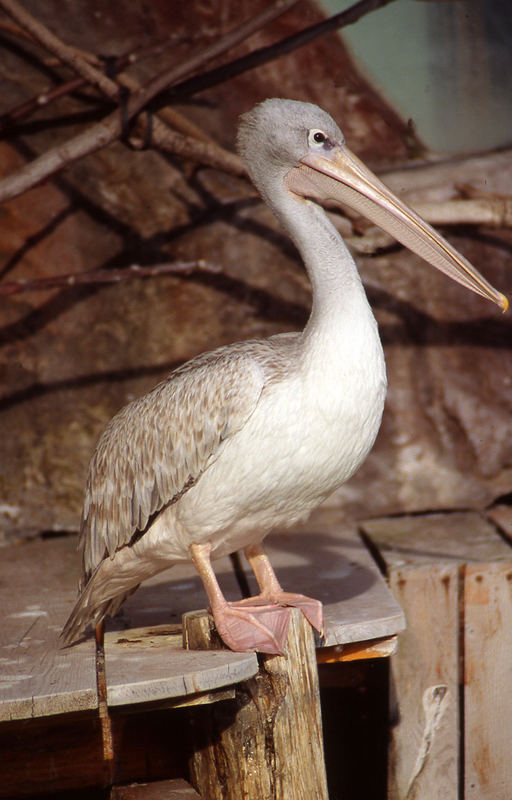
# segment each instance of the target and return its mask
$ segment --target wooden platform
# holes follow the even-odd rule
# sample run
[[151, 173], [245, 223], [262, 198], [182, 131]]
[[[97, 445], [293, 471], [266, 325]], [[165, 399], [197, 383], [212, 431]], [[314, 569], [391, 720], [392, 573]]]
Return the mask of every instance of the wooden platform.
[[[3, 549], [0, 565], [0, 601], [5, 621], [1, 630], [0, 745], [21, 735], [19, 758], [14, 752], [7, 767], [0, 767], [0, 797], [23, 796], [73, 787], [73, 770], [67, 754], [44, 775], [44, 764], [32, 762], [30, 754], [48, 730], [71, 724], [76, 732], [82, 724], [85, 739], [95, 742], [91, 758], [94, 768], [76, 769], [77, 786], [100, 785], [106, 781], [105, 770], [100, 770], [102, 689], [98, 694], [97, 656], [93, 637], [63, 651], [57, 648], [57, 637], [75, 599], [79, 565], [73, 536], [40, 540]], [[119, 617], [109, 623], [104, 645], [106, 703], [116, 726], [140, 713], [222, 701], [233, 697], [235, 686], [257, 674], [257, 655], [234, 653], [226, 650], [192, 651], [183, 649], [181, 641], [181, 617], [184, 612], [204, 606], [205, 597], [199, 578], [191, 567], [177, 567], [146, 582], [126, 604]], [[395, 647], [397, 633], [404, 628], [404, 616], [357, 531], [341, 525], [337, 512], [324, 509], [298, 530], [274, 535], [267, 540], [269, 554], [283, 585], [322, 599], [326, 613], [325, 641], [316, 643], [324, 661], [388, 655]], [[235, 599], [242, 594], [230, 558], [216, 563], [216, 570], [227, 598]]]

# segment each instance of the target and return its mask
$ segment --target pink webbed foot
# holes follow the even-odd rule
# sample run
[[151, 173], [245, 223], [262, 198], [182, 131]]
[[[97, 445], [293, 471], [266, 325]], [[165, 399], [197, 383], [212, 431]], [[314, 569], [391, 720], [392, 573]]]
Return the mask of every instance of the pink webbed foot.
[[[226, 645], [232, 650], [238, 652], [250, 652], [255, 651], [269, 654], [282, 655], [285, 648], [290, 620], [290, 610], [282, 606], [268, 603], [255, 604], [228, 603], [224, 606], [218, 607], [212, 611], [217, 631]], [[253, 601], [257, 598], [247, 598]]]
[[303, 595], [284, 591], [279, 582], [268, 558], [260, 543], [246, 547], [245, 554], [253, 570], [260, 589], [260, 595], [248, 601], [240, 601], [240, 605], [257, 600], [261, 602], [278, 604], [279, 606], [300, 608], [302, 612], [310, 624], [323, 635], [324, 624], [323, 607], [320, 601]]
[[234, 604], [238, 607], [242, 607], [247, 604], [253, 605], [257, 602], [268, 604], [283, 608], [290, 607], [299, 607], [310, 624], [323, 636], [324, 620], [323, 607], [321, 602], [313, 598], [303, 595], [280, 590], [268, 593], [264, 592], [256, 597], [248, 598], [244, 600], [238, 601]]

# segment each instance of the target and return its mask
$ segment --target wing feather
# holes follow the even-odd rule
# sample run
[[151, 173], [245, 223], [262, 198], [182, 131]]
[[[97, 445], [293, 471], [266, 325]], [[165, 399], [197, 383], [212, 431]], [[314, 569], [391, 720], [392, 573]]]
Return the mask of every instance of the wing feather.
[[235, 434], [253, 413], [265, 384], [264, 370], [258, 360], [243, 348], [229, 347], [199, 356], [178, 369], [146, 395], [127, 405], [110, 422], [100, 439], [89, 467], [81, 526], [80, 544], [86, 578], [107, 554], [111, 556], [120, 548], [128, 544], [138, 532], [143, 533], [152, 515], [181, 496], [216, 458], [223, 440]]

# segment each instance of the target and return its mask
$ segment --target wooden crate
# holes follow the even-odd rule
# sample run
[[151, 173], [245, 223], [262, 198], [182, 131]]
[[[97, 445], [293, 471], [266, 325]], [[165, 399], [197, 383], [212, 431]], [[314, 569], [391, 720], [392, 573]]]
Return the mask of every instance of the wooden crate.
[[[473, 511], [372, 520], [362, 524], [362, 531], [387, 575], [391, 589], [406, 614], [407, 627], [391, 660], [390, 710], [391, 740], [389, 771], [389, 800], [509, 800], [512, 796], [512, 760], [510, 755], [512, 730], [512, 547], [490, 517]], [[494, 514], [494, 519], [498, 522], [506, 516]]]

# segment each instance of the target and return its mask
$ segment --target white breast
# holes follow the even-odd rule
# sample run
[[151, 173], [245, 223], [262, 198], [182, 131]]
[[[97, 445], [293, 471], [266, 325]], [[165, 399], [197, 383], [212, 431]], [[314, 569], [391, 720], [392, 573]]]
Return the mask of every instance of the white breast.
[[380, 425], [386, 390], [385, 367], [379, 339], [372, 319], [373, 335], [365, 338], [361, 349], [354, 340], [345, 343], [342, 349], [350, 352], [350, 359], [340, 352], [340, 343], [333, 344], [339, 358], [333, 360], [332, 353], [325, 353], [325, 358], [314, 357], [314, 365], [305, 362], [284, 379], [272, 385], [263, 394], [255, 412], [241, 431], [224, 443], [219, 457], [205, 472], [195, 486], [157, 520], [158, 529], [150, 533], [165, 537], [165, 528], [173, 528], [173, 558], [188, 558], [189, 542], [212, 541], [215, 555], [220, 556], [260, 540], [274, 527], [290, 525], [307, 514], [352, 475], [363, 462], [372, 446]]

